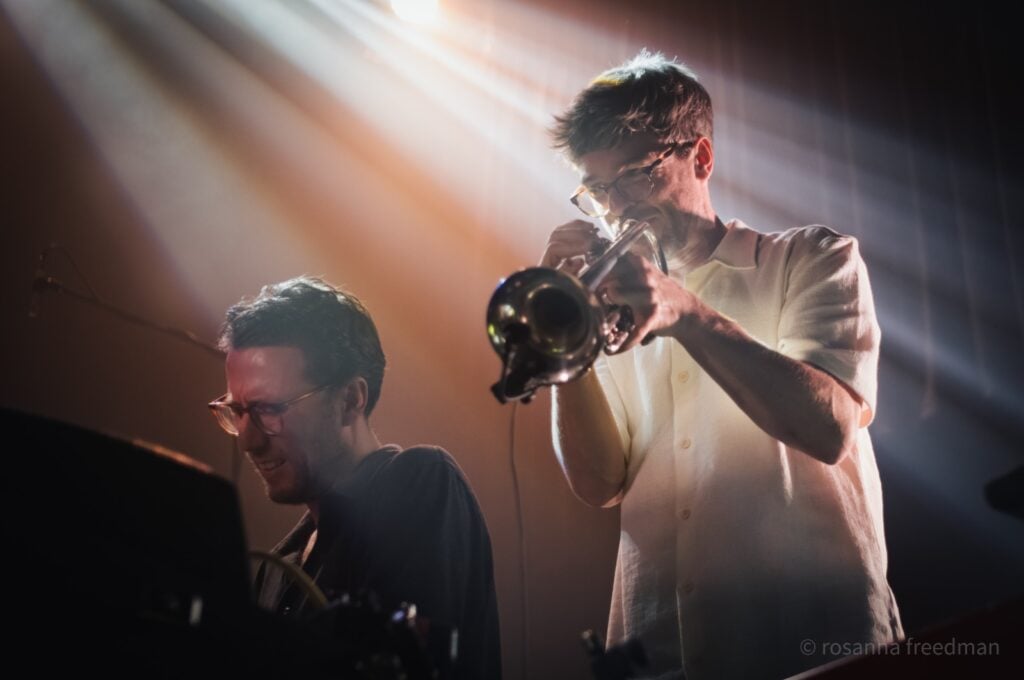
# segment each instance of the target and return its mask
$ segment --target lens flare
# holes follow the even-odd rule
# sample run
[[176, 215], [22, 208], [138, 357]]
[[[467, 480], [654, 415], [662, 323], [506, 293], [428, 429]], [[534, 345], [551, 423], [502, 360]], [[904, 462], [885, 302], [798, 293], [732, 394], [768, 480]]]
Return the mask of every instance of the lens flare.
[[439, 4], [438, 0], [391, 0], [391, 6], [396, 15], [403, 20], [413, 23], [424, 24], [429, 24], [435, 22], [439, 14]]

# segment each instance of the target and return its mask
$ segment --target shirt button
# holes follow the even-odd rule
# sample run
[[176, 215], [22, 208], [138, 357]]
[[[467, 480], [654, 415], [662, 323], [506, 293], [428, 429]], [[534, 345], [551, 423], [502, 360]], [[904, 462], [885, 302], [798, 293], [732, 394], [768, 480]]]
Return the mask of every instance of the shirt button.
[[683, 509], [680, 513], [680, 517], [685, 520], [690, 518], [691, 513], [690, 509]]
[[684, 592], [688, 594], [692, 593], [694, 589], [694, 585], [691, 583], [686, 583], [683, 588]]
[[682, 371], [677, 374], [677, 379], [681, 382], [685, 382], [689, 379], [689, 375], [688, 371]]
[[684, 439], [681, 445], [684, 450], [687, 449], [691, 448], [692, 444], [692, 442], [690, 438], [685, 438], [687, 439]]

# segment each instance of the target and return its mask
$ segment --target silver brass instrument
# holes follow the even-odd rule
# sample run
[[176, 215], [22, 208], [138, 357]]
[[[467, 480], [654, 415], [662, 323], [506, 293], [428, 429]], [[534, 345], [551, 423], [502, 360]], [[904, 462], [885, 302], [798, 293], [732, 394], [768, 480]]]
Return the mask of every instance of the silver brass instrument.
[[491, 390], [499, 401], [520, 400], [528, 403], [539, 387], [570, 382], [584, 373], [593, 363], [615, 329], [610, 320], [610, 312], [598, 300], [595, 291], [617, 262], [642, 235], [648, 239], [663, 273], [666, 269], [663, 253], [646, 222], [627, 220], [623, 229], [602, 254], [588, 264], [575, 276], [552, 268], [534, 267], [520, 270], [501, 282], [491, 298], [487, 312], [487, 332], [492, 345], [503, 362], [501, 377]]

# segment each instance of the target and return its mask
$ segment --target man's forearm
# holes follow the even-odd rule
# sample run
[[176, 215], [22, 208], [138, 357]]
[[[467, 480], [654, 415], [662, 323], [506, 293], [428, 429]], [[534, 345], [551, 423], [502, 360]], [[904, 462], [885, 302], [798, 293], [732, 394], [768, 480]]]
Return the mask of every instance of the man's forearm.
[[860, 403], [840, 382], [827, 373], [808, 364], [790, 358], [761, 344], [746, 333], [737, 323], [698, 301], [693, 310], [679, 321], [672, 334], [698, 363], [753, 421], [767, 433], [786, 444], [828, 464], [838, 463], [852, 448], [860, 422]]
[[626, 474], [626, 462], [613, 416], [595, 374], [592, 370], [574, 382], [553, 388], [552, 401], [553, 408], [552, 421], [553, 440], [557, 456], [572, 490], [583, 501], [596, 507], [610, 507], [621, 501]]

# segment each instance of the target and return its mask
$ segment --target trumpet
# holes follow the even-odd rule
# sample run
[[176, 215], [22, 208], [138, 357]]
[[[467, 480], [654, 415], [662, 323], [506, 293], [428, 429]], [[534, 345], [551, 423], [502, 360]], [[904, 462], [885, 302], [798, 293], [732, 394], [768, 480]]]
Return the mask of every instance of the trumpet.
[[501, 376], [491, 389], [498, 401], [521, 400], [528, 404], [539, 387], [571, 382], [590, 368], [601, 350], [612, 344], [614, 336], [624, 331], [623, 324], [630, 324], [631, 314], [626, 307], [617, 314], [598, 300], [596, 290], [622, 256], [642, 237], [647, 238], [661, 271], [667, 271], [664, 255], [647, 222], [626, 220], [619, 234], [596, 259], [590, 260], [577, 276], [553, 268], [535, 267], [522, 269], [500, 282], [490, 300], [487, 311], [487, 331], [492, 347], [502, 360]]

